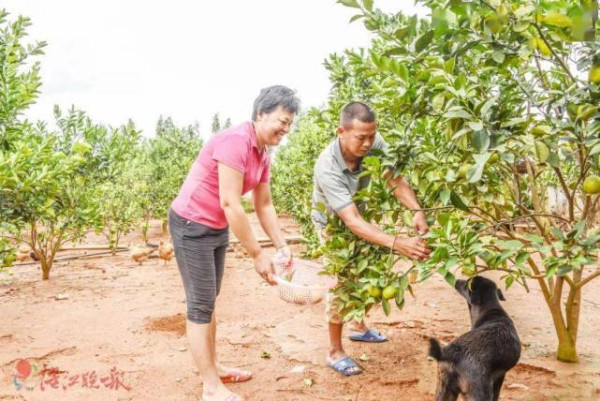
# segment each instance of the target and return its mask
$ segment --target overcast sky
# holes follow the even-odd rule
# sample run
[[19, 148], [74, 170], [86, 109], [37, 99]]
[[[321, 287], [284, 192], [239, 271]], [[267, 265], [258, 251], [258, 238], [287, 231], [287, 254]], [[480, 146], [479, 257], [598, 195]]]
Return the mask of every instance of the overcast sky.
[[[41, 59], [43, 84], [40, 98], [27, 114], [27, 118], [51, 121], [53, 106], [57, 104], [64, 109], [73, 105], [87, 112], [95, 121], [117, 126], [132, 118], [146, 136], [152, 136], [158, 116], [171, 116], [178, 125], [187, 125], [199, 121], [203, 135], [209, 134], [213, 114], [217, 112], [224, 118], [229, 116], [235, 124], [249, 119], [253, 100], [261, 88], [274, 84], [283, 84], [297, 90], [304, 108], [321, 105], [326, 101], [330, 86], [327, 73], [322, 64], [328, 54], [352, 47], [366, 46], [371, 38], [361, 22], [348, 23], [353, 11], [331, 0], [215, 0], [211, 1], [173, 0], [168, 1], [113, 0], [93, 1], [71, 0], [3, 0], [0, 5], [10, 13], [9, 21], [20, 15], [31, 17], [33, 25], [28, 31], [30, 40], [44, 40], [49, 43]], [[375, 0], [375, 6], [392, 13], [401, 9], [410, 14], [417, 12], [412, 0]]]

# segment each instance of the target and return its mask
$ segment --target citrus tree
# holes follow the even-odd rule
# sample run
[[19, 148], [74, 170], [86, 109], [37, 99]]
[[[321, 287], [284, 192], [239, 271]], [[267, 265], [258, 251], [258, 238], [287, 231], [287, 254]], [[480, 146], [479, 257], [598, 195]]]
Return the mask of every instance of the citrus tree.
[[40, 63], [32, 58], [43, 54], [43, 50], [46, 45], [44, 41], [29, 43], [23, 43], [26, 33], [26, 29], [32, 24], [27, 17], [19, 17], [13, 22], [8, 22], [8, 14], [5, 9], [0, 9], [0, 95], [2, 107], [0, 107], [0, 149], [6, 151], [10, 150], [14, 141], [20, 137], [22, 130], [27, 129], [27, 123], [21, 120], [22, 115], [29, 106], [34, 103], [39, 93], [41, 82], [39, 71]]
[[168, 211], [172, 201], [177, 195], [191, 167], [202, 147], [203, 143], [197, 124], [184, 127], [177, 127], [170, 117], [165, 119], [161, 117], [157, 124], [155, 136], [144, 142], [137, 161], [137, 173], [136, 184], [139, 190], [138, 202], [142, 205], [144, 220], [142, 228], [143, 234], [146, 238], [151, 216], [162, 220], [163, 232], [166, 231]]
[[320, 153], [334, 137], [335, 131], [328, 126], [318, 124], [319, 117], [318, 110], [311, 110], [300, 117], [291, 135], [289, 135], [286, 143], [278, 148], [274, 156], [271, 168], [271, 186], [273, 201], [279, 213], [285, 213], [291, 215], [300, 225], [303, 236], [313, 248], [317, 241], [311, 219], [313, 179], [313, 170], [316, 160]]
[[20, 243], [27, 244], [40, 263], [44, 280], [48, 279], [57, 253], [64, 242], [72, 242], [82, 238], [89, 228], [99, 225], [97, 204], [93, 186], [89, 184], [89, 160], [93, 160], [92, 148], [83, 139], [73, 134], [72, 124], [75, 118], [70, 119], [69, 124], [62, 124], [58, 120], [59, 130], [55, 132], [48, 130], [45, 123], [32, 124], [23, 118], [24, 113], [37, 97], [40, 85], [39, 63], [32, 63], [31, 57], [41, 54], [44, 43], [23, 44], [29, 20], [21, 16], [11, 23], [7, 22], [5, 11], [0, 14], [0, 29], [2, 33], [0, 41], [0, 96], [2, 100], [0, 111], [0, 218], [1, 224], [0, 235], [3, 239], [3, 263], [11, 263], [14, 257], [7, 249], [7, 243], [12, 247]]
[[[595, 263], [599, 236], [594, 226], [599, 200], [600, 115], [597, 106], [600, 99], [600, 45], [593, 35], [597, 22], [597, 1], [500, 1], [421, 0], [417, 2], [430, 10], [430, 18], [384, 13], [374, 8], [373, 1], [340, 0], [358, 12], [352, 20], [361, 20], [375, 38], [368, 49], [348, 50], [342, 55], [332, 55], [326, 64], [334, 84], [329, 110], [324, 113], [324, 122], [336, 114], [340, 104], [352, 97], [369, 101], [379, 114], [380, 130], [390, 144], [388, 157], [366, 161], [367, 173], [372, 175], [371, 186], [356, 197], [366, 204], [366, 215], [392, 233], [399, 231], [397, 221], [409, 223], [411, 211], [402, 211], [382, 183], [385, 170], [409, 179], [435, 223], [427, 240], [434, 250], [429, 261], [410, 268], [419, 270], [421, 281], [437, 271], [452, 285], [456, 273], [471, 276], [490, 270], [502, 271], [507, 288], [516, 282], [527, 287], [532, 282], [539, 286], [553, 320], [558, 340], [557, 358], [571, 363], [578, 360], [576, 347], [583, 287], [600, 275]], [[382, 302], [387, 313], [390, 309], [373, 287], [391, 286], [397, 306], [403, 306], [404, 291], [411, 288], [406, 272], [394, 269], [395, 257], [358, 239], [334, 219], [327, 228], [335, 235], [325, 250], [333, 262], [329, 271], [341, 278], [338, 293], [351, 317], [362, 317], [367, 304]], [[566, 210], [549, 211], [547, 200], [548, 188], [556, 188], [566, 200]]]
[[[20, 117], [30, 104], [34, 102], [41, 84], [38, 61], [30, 64], [30, 68], [25, 68], [25, 60], [43, 54], [44, 42], [31, 43], [26, 46], [23, 43], [26, 28], [30, 25], [30, 20], [20, 16], [15, 22], [8, 22], [8, 13], [2, 8], [0, 14], [0, 96], [2, 104], [0, 108], [0, 166], [5, 166], [10, 153], [14, 148], [14, 141], [18, 139], [22, 132], [29, 129], [29, 125], [21, 120]], [[9, 241], [8, 234], [14, 230], [14, 226], [5, 218], [0, 217], [0, 267], [12, 265], [16, 258], [14, 250], [14, 242]], [[1, 184], [5, 178], [5, 175], [10, 173], [7, 168], [3, 167], [0, 176], [0, 210], [6, 210], [9, 201], [6, 188]]]
[[105, 233], [111, 250], [115, 251], [122, 236], [127, 233], [144, 217], [146, 240], [149, 217], [155, 216], [166, 221], [166, 214], [202, 144], [197, 125], [184, 128], [175, 127], [170, 119], [158, 121], [156, 138], [144, 142], [132, 121], [117, 128], [108, 127], [95, 123], [83, 112], [72, 107], [65, 114], [56, 106], [54, 111], [57, 130], [50, 130], [45, 122], [31, 123], [24, 118], [25, 111], [37, 99], [41, 82], [39, 75], [39, 63], [31, 59], [43, 53], [44, 42], [23, 43], [30, 21], [21, 16], [13, 22], [8, 21], [6, 13], [3, 9], [0, 13], [0, 151], [0, 266], [10, 266], [16, 258], [15, 247], [22, 243], [27, 244], [41, 265], [43, 280], [48, 279], [56, 256], [63, 244], [80, 240], [91, 228]]
[[42, 54], [43, 42], [28, 44], [23, 43], [27, 27], [31, 24], [27, 18], [19, 17], [13, 23], [8, 22], [6, 11], [0, 11], [0, 96], [2, 103], [0, 110], [0, 220], [3, 224], [0, 228], [2, 264], [11, 264], [15, 257], [10, 248], [19, 243], [26, 243], [41, 262], [43, 280], [48, 278], [55, 256], [62, 243], [80, 238], [87, 227], [93, 224], [95, 213], [86, 189], [78, 186], [82, 178], [81, 168], [85, 161], [85, 156], [89, 149], [84, 143], [73, 142], [66, 147], [59, 134], [48, 131], [43, 124], [33, 125], [21, 117], [37, 97], [41, 83], [39, 75], [39, 64], [30, 58]]

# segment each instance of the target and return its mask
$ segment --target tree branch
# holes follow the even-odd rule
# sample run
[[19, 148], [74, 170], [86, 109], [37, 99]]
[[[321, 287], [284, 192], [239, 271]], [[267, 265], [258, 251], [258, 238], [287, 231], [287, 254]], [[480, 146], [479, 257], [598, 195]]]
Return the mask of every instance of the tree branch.
[[576, 287], [579, 288], [583, 287], [585, 285], [594, 279], [600, 276], [600, 269], [597, 269], [596, 271], [587, 277], [583, 280], [578, 283], [575, 284]]
[[535, 27], [539, 34], [541, 38], [545, 43], [550, 50], [553, 55], [560, 65], [568, 75], [571, 79], [574, 82], [578, 82], [564, 62], [557, 54], [554, 50], [553, 48], [546, 38], [542, 31], [540, 26], [536, 23], [531, 24]]

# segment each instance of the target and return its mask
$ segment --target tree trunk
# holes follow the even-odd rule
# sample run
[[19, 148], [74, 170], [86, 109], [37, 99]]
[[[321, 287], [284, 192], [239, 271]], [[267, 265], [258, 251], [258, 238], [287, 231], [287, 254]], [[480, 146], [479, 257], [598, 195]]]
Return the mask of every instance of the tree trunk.
[[563, 362], [574, 363], [578, 362], [578, 356], [576, 346], [576, 339], [572, 337], [570, 332], [566, 331], [565, 333], [559, 334], [557, 333], [559, 338], [559, 342], [557, 350], [557, 359]]
[[565, 308], [566, 313], [564, 316], [561, 309], [562, 297], [562, 289], [553, 295], [558, 298], [556, 298], [547, 303], [549, 307], [552, 317], [556, 334], [558, 339], [558, 346], [556, 355], [558, 360], [563, 362], [574, 363], [578, 362], [577, 343], [577, 337], [580, 311], [581, 289], [579, 288], [576, 289], [570, 288], [569, 295]]
[[41, 262], [42, 274], [42, 279], [45, 280], [49, 280], [49, 277], [51, 268], [51, 264], [48, 264], [45, 259], [41, 259], [40, 262]]
[[146, 243], [148, 242], [149, 220], [149, 215], [146, 215], [144, 218], [144, 222], [142, 228], [142, 238], [145, 244]]

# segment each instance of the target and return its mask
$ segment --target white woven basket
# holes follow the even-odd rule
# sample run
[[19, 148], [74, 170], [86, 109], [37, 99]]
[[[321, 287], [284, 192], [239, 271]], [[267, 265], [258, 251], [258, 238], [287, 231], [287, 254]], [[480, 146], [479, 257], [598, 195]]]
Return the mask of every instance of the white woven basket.
[[322, 265], [312, 262], [300, 259], [293, 259], [291, 266], [284, 268], [280, 265], [277, 266], [277, 273], [274, 278], [278, 285], [279, 297], [288, 302], [303, 305], [317, 303], [322, 299], [325, 293], [337, 284], [337, 280], [330, 276], [318, 275], [323, 269]]

